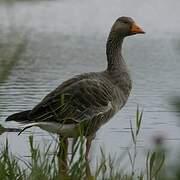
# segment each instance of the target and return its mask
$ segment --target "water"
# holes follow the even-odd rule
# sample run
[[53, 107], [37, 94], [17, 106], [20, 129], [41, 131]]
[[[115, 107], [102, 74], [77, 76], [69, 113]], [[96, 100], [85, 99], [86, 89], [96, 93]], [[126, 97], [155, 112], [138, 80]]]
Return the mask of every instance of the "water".
[[[125, 14], [134, 17], [145, 30], [148, 34], [130, 37], [125, 40], [123, 47], [123, 53], [131, 72], [133, 83], [133, 90], [126, 106], [107, 124], [98, 131], [97, 135], [92, 147], [92, 156], [97, 156], [100, 146], [104, 147], [107, 153], [114, 154], [119, 154], [131, 143], [131, 138], [129, 121], [135, 119], [137, 104], [144, 110], [143, 122], [138, 147], [143, 152], [152, 145], [153, 137], [160, 135], [164, 137], [168, 149], [177, 149], [180, 139], [179, 127], [177, 125], [178, 118], [180, 113], [175, 111], [170, 102], [170, 98], [180, 93], [180, 85], [179, 80], [180, 74], [179, 51], [178, 42], [180, 28], [179, 24], [178, 7], [180, 7], [180, 2], [174, 0], [174, 4], [169, 1], [163, 2], [164, 6], [161, 6], [162, 1], [157, 1], [156, 5], [149, 1], [139, 4], [129, 1], [123, 2], [123, 7], [121, 1], [78, 1], [69, 1], [26, 3], [18, 3], [12, 6], [2, 7], [1, 25], [0, 33], [3, 39], [6, 34], [7, 29], [19, 32], [28, 32], [29, 43], [25, 55], [21, 58], [13, 69], [8, 79], [1, 83], [0, 90], [0, 102], [1, 112], [0, 123], [8, 127], [11, 126], [16, 127], [17, 123], [5, 123], [4, 120], [7, 116], [18, 111], [30, 109], [38, 103], [45, 95], [71, 76], [85, 72], [96, 71], [100, 71], [106, 67], [105, 45], [107, 36], [112, 23], [117, 17]], [[28, 132], [18, 137], [16, 133], [6, 133], [0, 136], [1, 142], [4, 142], [7, 136], [14, 152], [21, 155], [27, 155], [28, 148], [27, 143], [30, 132]], [[37, 128], [34, 128], [30, 131], [35, 133], [38, 142], [52, 140], [51, 136], [47, 133]], [[7, 12], [13, 12], [13, 16], [7, 16]]]

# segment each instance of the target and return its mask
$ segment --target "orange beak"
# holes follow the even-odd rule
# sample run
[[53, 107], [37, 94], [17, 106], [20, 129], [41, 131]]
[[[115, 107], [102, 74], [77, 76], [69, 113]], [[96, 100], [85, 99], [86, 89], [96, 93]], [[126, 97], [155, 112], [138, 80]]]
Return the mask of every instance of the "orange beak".
[[133, 23], [131, 30], [131, 32], [136, 34], [140, 33], [144, 34], [145, 33], [143, 29], [139, 27], [136, 23]]

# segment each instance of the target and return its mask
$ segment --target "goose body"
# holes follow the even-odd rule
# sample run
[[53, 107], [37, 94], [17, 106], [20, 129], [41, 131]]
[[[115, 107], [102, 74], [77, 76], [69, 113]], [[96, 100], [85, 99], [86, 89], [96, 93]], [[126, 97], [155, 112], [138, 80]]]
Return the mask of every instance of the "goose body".
[[[63, 136], [73, 137], [79, 134], [77, 132], [78, 125], [83, 123], [87, 127], [84, 131], [84, 135], [94, 134], [98, 130], [100, 126], [107, 122], [111, 117], [123, 107], [127, 100], [131, 87], [131, 82], [125, 87], [128, 91], [126, 92], [122, 89], [116, 85], [116, 82], [111, 80], [111, 75], [106, 71], [97, 73], [88, 73], [73, 77], [73, 78], [68, 80], [63, 83], [57, 88], [49, 94], [36, 106], [30, 111], [26, 111], [25, 116], [18, 119], [19, 113], [10, 116], [10, 118], [13, 118], [20, 122], [26, 124], [22, 126], [25, 127], [37, 126], [43, 129], [53, 133], [57, 133]], [[127, 73], [127, 79], [129, 76]]]
[[99, 128], [116, 114], [126, 103], [130, 93], [132, 85], [131, 80], [127, 66], [122, 56], [121, 50], [124, 37], [139, 33], [144, 33], [144, 31], [137, 26], [131, 18], [127, 17], [120, 17], [115, 22], [111, 30], [107, 41], [106, 50], [108, 66], [106, 70], [99, 72], [86, 73], [75, 76], [59, 85], [55, 90], [50, 93], [38, 104], [31, 110], [29, 110], [14, 114], [10, 116], [5, 120], [10, 121], [12, 120], [23, 123], [25, 128], [36, 126], [53, 133], [57, 133], [63, 136], [70, 137], [74, 137], [79, 135], [78, 127], [83, 126], [83, 135], [88, 136], [86, 137], [93, 135]]

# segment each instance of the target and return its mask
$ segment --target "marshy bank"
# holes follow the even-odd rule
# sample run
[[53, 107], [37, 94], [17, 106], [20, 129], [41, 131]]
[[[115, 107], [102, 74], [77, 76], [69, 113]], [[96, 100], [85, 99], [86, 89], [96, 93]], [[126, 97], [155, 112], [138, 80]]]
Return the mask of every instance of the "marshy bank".
[[[131, 136], [132, 140], [132, 145], [125, 150], [124, 154], [113, 157], [109, 154], [109, 156], [106, 156], [103, 149], [101, 147], [101, 155], [96, 163], [96, 167], [91, 170], [90, 160], [85, 159], [84, 146], [84, 140], [83, 136], [74, 141], [71, 148], [71, 153], [72, 154], [68, 155], [68, 149], [63, 155], [64, 144], [62, 143], [62, 139], [54, 139], [56, 143], [55, 145], [51, 144], [52, 143], [44, 144], [40, 149], [40, 144], [35, 143], [33, 136], [29, 136], [29, 143], [30, 155], [27, 160], [23, 157], [13, 155], [10, 151], [9, 148], [8, 140], [6, 140], [6, 144], [2, 146], [0, 154], [0, 179], [67, 179], [75, 179], [79, 180], [84, 179], [108, 179], [120, 180], [137, 179], [147, 179], [147, 180], [167, 178], [168, 173], [165, 169], [165, 164], [166, 152], [161, 143], [157, 143], [155, 149], [147, 152], [146, 159], [144, 159], [144, 168], [138, 169], [136, 166], [137, 162], [137, 153], [138, 155], [137, 147], [138, 137], [140, 132], [142, 120], [142, 113], [137, 109], [135, 124], [135, 128], [130, 121]], [[129, 160], [129, 163], [125, 165], [123, 161], [125, 158], [126, 155]], [[166, 175], [164, 174], [166, 171]]]
[[[177, 180], [180, 178], [179, 169], [180, 171], [179, 161], [175, 161], [171, 165], [167, 160], [169, 155], [164, 145], [164, 141], [163, 137], [157, 137], [154, 142], [154, 147], [147, 151], [144, 160], [144, 165], [141, 164], [142, 168], [139, 167], [137, 158], [140, 152], [138, 152], [137, 145], [142, 123], [143, 113], [137, 109], [136, 116], [134, 125], [130, 120], [130, 125], [132, 142], [130, 146], [125, 150], [123, 154], [118, 154], [117, 156], [105, 155], [103, 148], [100, 148], [101, 154], [97, 159], [95, 168], [91, 166], [91, 160], [87, 161], [85, 158], [84, 147], [85, 139], [81, 136], [73, 142], [71, 149], [71, 153], [66, 149], [66, 154], [63, 154], [64, 146], [62, 139], [54, 138], [55, 144], [49, 143], [37, 144], [34, 140], [33, 135], [29, 136], [29, 157], [17, 156], [13, 154], [9, 148], [8, 138], [5, 144], [1, 146], [0, 157], [0, 179], [16, 179], [20, 180], [29, 179], [54, 179], [52, 180], [61, 179], [67, 179], [71, 180], [75, 179], [80, 180], [84, 179], [91, 180], [101, 179], [108, 180], [132, 180], [136, 179], [143, 180]], [[179, 111], [179, 102], [175, 102]], [[124, 159], [130, 159], [127, 163]]]

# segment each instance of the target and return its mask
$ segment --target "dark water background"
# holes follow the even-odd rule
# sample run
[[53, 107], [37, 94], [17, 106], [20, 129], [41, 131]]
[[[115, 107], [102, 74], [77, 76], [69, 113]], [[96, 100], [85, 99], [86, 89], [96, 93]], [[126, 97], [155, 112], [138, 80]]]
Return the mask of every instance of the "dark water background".
[[[179, 80], [180, 74], [180, 18], [179, 14], [180, 2], [176, 0], [163, 2], [163, 0], [153, 1], [120, 1], [114, 0], [110, 1], [106, 0], [93, 1], [70, 0], [72, 1], [56, 1], [28, 3], [24, 2], [7, 5], [0, 5], [1, 14], [0, 19], [0, 53], [13, 48], [13, 39], [23, 34], [27, 34], [28, 43], [24, 54], [13, 68], [7, 79], [0, 84], [0, 104], [1, 112], [0, 123], [8, 127], [16, 127], [17, 123], [5, 123], [4, 120], [7, 116], [18, 111], [30, 109], [40, 101], [45, 95], [71, 76], [85, 72], [103, 70], [106, 66], [105, 45], [107, 36], [114, 20], [121, 15], [125, 15], [132, 16], [145, 30], [147, 34], [130, 37], [125, 40], [123, 47], [123, 51], [124, 57], [130, 69], [133, 81], [133, 90], [126, 106], [107, 124], [101, 128], [98, 132], [92, 148], [92, 156], [98, 155], [100, 145], [110, 154], [120, 154], [130, 144], [131, 140], [129, 121], [135, 119], [137, 104], [144, 110], [143, 122], [138, 147], [143, 152], [152, 145], [153, 137], [160, 135], [164, 137], [167, 148], [173, 151], [178, 148], [180, 141], [180, 133], [177, 121], [180, 114], [174, 110], [170, 98], [180, 94], [180, 84]], [[27, 155], [28, 149], [27, 143], [30, 132], [27, 132], [20, 136], [15, 133], [6, 133], [0, 136], [0, 140], [3, 144], [7, 136], [14, 153], [22, 155]], [[37, 128], [30, 129], [36, 136], [37, 142], [44, 141], [51, 141], [52, 137], [47, 133]], [[1, 62], [1, 70], [4, 68]]]

